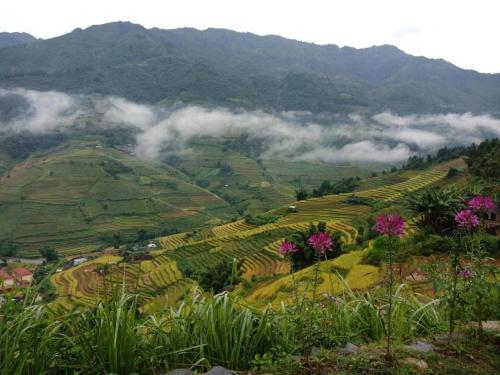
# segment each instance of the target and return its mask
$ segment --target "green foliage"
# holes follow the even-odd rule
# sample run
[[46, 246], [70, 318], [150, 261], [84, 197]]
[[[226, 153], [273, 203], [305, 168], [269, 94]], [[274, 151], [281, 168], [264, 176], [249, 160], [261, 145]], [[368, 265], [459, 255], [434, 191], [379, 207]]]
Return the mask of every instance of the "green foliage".
[[384, 248], [380, 247], [375, 247], [371, 249], [370, 249], [363, 259], [363, 263], [375, 266], [380, 266], [384, 263], [387, 256], [386, 251]]
[[129, 173], [133, 172], [133, 169], [116, 160], [112, 159], [109, 159], [105, 161], [101, 161], [100, 164], [106, 173], [108, 173], [114, 177], [117, 177], [118, 174], [125, 173]]
[[376, 222], [376, 216], [372, 215], [369, 215], [365, 217], [355, 217], [353, 220], [353, 225], [358, 229], [358, 235], [356, 239], [357, 243], [360, 244], [365, 243], [370, 240], [375, 238], [379, 235], [373, 230], [373, 228]]
[[295, 196], [297, 201], [307, 200], [307, 199], [309, 195], [307, 191], [302, 187], [300, 189], [296, 190], [295, 191]]
[[481, 142], [477, 147], [474, 143], [467, 150], [465, 160], [471, 174], [485, 178], [489, 178], [495, 180], [500, 180], [500, 140], [497, 138]]
[[304, 231], [295, 233], [288, 237], [287, 241], [293, 242], [300, 251], [292, 252], [290, 259], [292, 264], [292, 268], [294, 272], [314, 264], [319, 259], [316, 259], [316, 253], [309, 243], [308, 240], [311, 235], [318, 232], [324, 232], [328, 233], [333, 242], [334, 246], [332, 251], [328, 251], [323, 255], [322, 255], [320, 260], [332, 259], [339, 256], [342, 252], [342, 241], [340, 232], [329, 233], [326, 231], [326, 222], [320, 222], [316, 225], [311, 223], [308, 229]]
[[236, 259], [232, 261], [225, 260], [210, 269], [196, 275], [195, 277], [203, 290], [218, 293], [231, 288], [240, 281], [241, 270], [240, 269], [244, 260], [236, 261]]
[[38, 374], [46, 373], [48, 369], [53, 368], [55, 355], [59, 351], [61, 335], [57, 336], [58, 332], [62, 333], [61, 322], [50, 315], [49, 309], [42, 305], [38, 305], [33, 302], [34, 296], [29, 292], [24, 303], [13, 301], [14, 294], [5, 293], [5, 303], [0, 305], [0, 375], [7, 375]]
[[439, 234], [450, 234], [455, 225], [454, 218], [455, 213], [463, 206], [463, 198], [459, 191], [453, 190], [448, 190], [437, 187], [425, 189], [419, 192], [406, 194], [406, 199], [408, 206], [420, 216], [419, 225], [424, 229]]
[[219, 172], [219, 176], [226, 177], [232, 175], [234, 172], [233, 168], [232, 168], [228, 163], [220, 161], [218, 164]]
[[52, 247], [48, 245], [42, 247], [39, 251], [41, 255], [41, 256], [45, 258], [47, 262], [51, 262], [55, 261], [59, 259], [59, 256], [55, 248]]
[[360, 177], [350, 177], [348, 178], [343, 178], [339, 181], [332, 183], [328, 181], [323, 181], [319, 188], [313, 190], [312, 195], [318, 197], [329, 194], [336, 194], [352, 192], [359, 185]]
[[34, 152], [48, 150], [62, 143], [68, 139], [68, 135], [64, 133], [33, 134], [29, 132], [19, 132], [19, 133], [4, 135], [0, 135], [0, 150], [4, 151], [12, 158], [18, 160], [24, 159]]
[[421, 156], [415, 155], [409, 157], [403, 168], [409, 170], [421, 170], [427, 168], [433, 164], [440, 163], [458, 158], [462, 156], [467, 152], [465, 147], [458, 146], [450, 148], [446, 147], [440, 149], [433, 155]]
[[249, 224], [256, 225], [258, 226], [273, 223], [280, 217], [268, 214], [257, 215], [255, 216], [248, 214], [245, 217], [245, 222]]
[[14, 256], [18, 253], [19, 247], [15, 244], [10, 241], [6, 240], [0, 242], [0, 256], [6, 257], [10, 256]]
[[444, 253], [448, 253], [452, 248], [455, 244], [455, 239], [451, 237], [447, 236], [442, 236], [435, 234], [430, 234], [423, 232], [417, 232], [407, 244], [410, 248], [410, 252], [416, 255], [424, 256], [428, 256], [434, 254]]
[[458, 175], [459, 174], [459, 170], [455, 168], [451, 167], [448, 171], [446, 177], [446, 179], [450, 179]]
[[[214, 296], [205, 296], [196, 292], [185, 297], [184, 301], [177, 309], [167, 304], [158, 315], [139, 314], [138, 296], [120, 294], [121, 287], [117, 285], [92, 306], [87, 308], [63, 309], [52, 309], [45, 305], [39, 305], [29, 298], [23, 304], [8, 298], [0, 308], [0, 374], [10, 375], [54, 373], [111, 373], [118, 374], [151, 373], [165, 373], [174, 368], [196, 366], [203, 373], [203, 368], [218, 365], [237, 370], [259, 369], [264, 370], [287, 368], [292, 372], [299, 369], [293, 362], [286, 364], [293, 354], [301, 353], [303, 316], [304, 312], [300, 304], [285, 306], [276, 311], [269, 309], [262, 311], [246, 307], [225, 293]], [[387, 294], [381, 289], [358, 293], [351, 290], [345, 284], [345, 293], [340, 297], [327, 297], [319, 303], [312, 305], [312, 329], [307, 339], [311, 344], [325, 348], [334, 348], [349, 342], [360, 343], [381, 340], [386, 334], [385, 329], [387, 314], [382, 313], [387, 307]], [[431, 335], [439, 331], [443, 323], [441, 305], [436, 301], [415, 293], [403, 285], [395, 289], [392, 313], [394, 341], [405, 342], [414, 338]]]

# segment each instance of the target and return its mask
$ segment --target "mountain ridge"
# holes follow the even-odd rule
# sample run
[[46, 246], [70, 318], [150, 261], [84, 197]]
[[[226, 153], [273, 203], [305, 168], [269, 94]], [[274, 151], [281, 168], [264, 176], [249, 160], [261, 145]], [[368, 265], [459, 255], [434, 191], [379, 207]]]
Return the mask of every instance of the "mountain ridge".
[[36, 38], [30, 34], [23, 32], [0, 32], [0, 48], [8, 47], [23, 44], [32, 43], [38, 40]]
[[500, 74], [483, 73], [462, 69], [444, 60], [409, 55], [395, 46], [384, 45], [358, 49], [333, 44], [323, 45], [298, 41], [274, 35], [261, 36], [224, 29], [210, 28], [202, 31], [191, 28], [169, 29], [149, 28], [127, 22], [117, 22], [78, 29], [58, 37], [0, 50], [0, 86], [9, 87], [19, 86], [42, 90], [58, 90], [79, 93], [97, 93], [121, 96], [133, 100], [153, 103], [162, 101], [281, 110], [306, 110], [314, 112], [367, 112], [390, 110], [398, 113], [477, 112], [500, 113]]

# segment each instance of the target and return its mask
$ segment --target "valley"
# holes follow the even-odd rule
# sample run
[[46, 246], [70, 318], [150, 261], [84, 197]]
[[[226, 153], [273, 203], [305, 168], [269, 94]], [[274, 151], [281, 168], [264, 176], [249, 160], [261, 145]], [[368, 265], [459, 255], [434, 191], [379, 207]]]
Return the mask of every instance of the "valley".
[[105, 1], [40, 2], [28, 1], [3, 3], [0, 21], [0, 375], [70, 374], [153, 375], [383, 375], [497, 375], [500, 364], [500, 80], [495, 48], [498, 10], [491, 4], [399, 2], [286, 2], [149, 2]]
[[[21, 163], [15, 163], [5, 172], [0, 183], [0, 218], [3, 224], [0, 230], [0, 239], [14, 242], [20, 249], [17, 256], [39, 256], [38, 250], [47, 245], [53, 246], [61, 255], [80, 255], [110, 246], [115, 235], [121, 243], [135, 239], [139, 230], [146, 230], [150, 235], [200, 229], [228, 221], [235, 218], [268, 210], [293, 201], [295, 187], [300, 186], [313, 187], [326, 178], [336, 180], [356, 174], [367, 175], [370, 170], [354, 167], [339, 167], [317, 164], [268, 162], [256, 160], [232, 150], [224, 152], [220, 142], [210, 144], [210, 140], [205, 140], [192, 155], [182, 159], [175, 167], [167, 164], [144, 162], [123, 150], [103, 146], [97, 139], [65, 143], [52, 150], [35, 155]], [[315, 172], [305, 179], [305, 170]]]
[[[365, 250], [356, 244], [358, 233], [357, 226], [373, 213], [371, 205], [347, 203], [352, 194], [339, 194], [310, 199], [293, 203], [295, 208], [292, 213], [287, 206], [276, 208], [262, 215], [276, 219], [271, 223], [260, 225], [248, 224], [241, 220], [200, 230], [195, 239], [187, 232], [158, 238], [158, 248], [151, 252], [153, 256], [151, 260], [128, 263], [118, 256], [108, 255], [99, 256], [83, 265], [55, 274], [51, 279], [57, 289], [58, 301], [65, 305], [76, 304], [93, 304], [104, 291], [103, 284], [107, 278], [124, 284], [128, 291], [144, 292], [150, 296], [144, 303], [152, 308], [159, 299], [160, 306], [166, 299], [173, 304], [187, 293], [197, 283], [182, 273], [181, 268], [196, 273], [208, 271], [224, 261], [242, 261], [242, 276], [247, 282], [238, 287], [235, 292], [254, 305], [265, 307], [269, 303], [277, 305], [290, 299], [290, 292], [282, 292], [290, 286], [289, 265], [278, 252], [279, 245], [285, 238], [298, 231], [307, 229], [311, 223], [325, 222], [329, 231], [340, 233], [344, 246], [353, 250], [322, 266], [326, 273], [318, 290], [334, 294], [343, 289], [341, 283], [335, 275], [326, 271], [330, 265], [342, 270], [349, 285], [355, 289], [365, 289], [379, 282], [381, 271], [376, 267], [361, 264]], [[424, 171], [403, 171], [389, 174], [384, 177], [373, 177], [362, 180], [354, 196], [374, 199], [392, 208], [398, 207], [402, 193], [419, 190], [442, 181], [451, 167], [464, 170], [463, 161], [459, 159], [441, 164]], [[96, 266], [111, 263], [110, 275], [102, 278], [95, 270]], [[311, 279], [311, 270], [305, 269], [295, 276], [305, 280]], [[395, 179], [402, 182], [392, 183]], [[380, 183], [385, 179], [387, 184]]]

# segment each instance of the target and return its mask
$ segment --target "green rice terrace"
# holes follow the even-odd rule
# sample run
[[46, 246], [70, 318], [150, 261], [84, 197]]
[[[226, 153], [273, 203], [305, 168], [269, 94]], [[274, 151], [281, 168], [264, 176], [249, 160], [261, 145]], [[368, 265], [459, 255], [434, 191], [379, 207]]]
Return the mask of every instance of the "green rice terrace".
[[[234, 151], [222, 151], [220, 142], [211, 145], [209, 141], [202, 143], [193, 155], [185, 157], [178, 166], [140, 161], [131, 151], [102, 146], [99, 141], [93, 140], [66, 143], [46, 153], [35, 154], [23, 162], [15, 162], [0, 154], [0, 161], [5, 170], [0, 182], [0, 240], [9, 240], [19, 246], [18, 256], [31, 257], [39, 255], [38, 250], [45, 245], [55, 247], [60, 255], [77, 255], [92, 252], [109, 246], [113, 235], [119, 235], [122, 240], [133, 238], [140, 229], [155, 233], [191, 230], [219, 224], [246, 213], [262, 212], [293, 201], [294, 186], [304, 175], [307, 166], [313, 175], [305, 186], [310, 187], [320, 183], [322, 178], [338, 179], [357, 173], [362, 176], [368, 173], [366, 169], [297, 163], [295, 169], [285, 163], [270, 163], [269, 172], [264, 164]], [[227, 166], [223, 160], [230, 160]]]

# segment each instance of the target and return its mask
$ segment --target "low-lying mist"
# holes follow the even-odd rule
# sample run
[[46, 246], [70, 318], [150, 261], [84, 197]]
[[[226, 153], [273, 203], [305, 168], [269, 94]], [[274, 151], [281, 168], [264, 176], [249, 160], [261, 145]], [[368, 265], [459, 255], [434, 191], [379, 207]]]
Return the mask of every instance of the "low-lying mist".
[[90, 122], [94, 127], [109, 129], [132, 128], [135, 132], [135, 151], [140, 158], [159, 159], [165, 150], [175, 153], [193, 152], [190, 148], [190, 141], [200, 137], [242, 137], [257, 141], [262, 145], [259, 157], [331, 163], [358, 162], [400, 163], [415, 154], [431, 153], [444, 146], [465, 145], [500, 135], [500, 119], [487, 114], [455, 113], [401, 116], [388, 112], [371, 115], [352, 114], [348, 116], [327, 113], [317, 114], [293, 111], [269, 113], [257, 110], [238, 110], [218, 107], [210, 108], [192, 105], [156, 106], [134, 103], [118, 97], [86, 96], [70, 95], [59, 92], [43, 92], [19, 88], [6, 90], [0, 88], [0, 134], [5, 135], [27, 132], [34, 134], [44, 134], [54, 132], [69, 132]]

